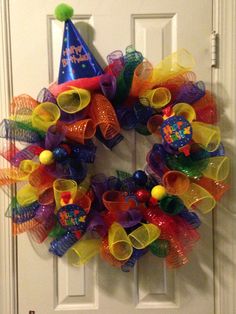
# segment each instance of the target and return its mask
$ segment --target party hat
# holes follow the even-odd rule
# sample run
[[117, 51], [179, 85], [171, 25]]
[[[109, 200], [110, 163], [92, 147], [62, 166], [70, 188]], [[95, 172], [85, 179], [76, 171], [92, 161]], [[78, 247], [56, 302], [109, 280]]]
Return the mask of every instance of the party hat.
[[55, 11], [55, 15], [57, 19], [61, 21], [65, 21], [60, 65], [58, 81], [58, 84], [60, 84], [73, 80], [80, 78], [88, 78], [97, 76], [103, 74], [103, 71], [101, 67], [98, 63], [80, 34], [70, 19], [73, 14], [73, 9], [69, 6], [65, 4], [61, 4], [56, 7]]

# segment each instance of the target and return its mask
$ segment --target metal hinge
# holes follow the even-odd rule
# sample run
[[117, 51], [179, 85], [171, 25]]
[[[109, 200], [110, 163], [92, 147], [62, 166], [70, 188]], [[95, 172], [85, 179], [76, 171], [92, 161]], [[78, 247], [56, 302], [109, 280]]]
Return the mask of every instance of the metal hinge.
[[218, 34], [214, 30], [211, 34], [211, 67], [217, 67], [218, 65]]

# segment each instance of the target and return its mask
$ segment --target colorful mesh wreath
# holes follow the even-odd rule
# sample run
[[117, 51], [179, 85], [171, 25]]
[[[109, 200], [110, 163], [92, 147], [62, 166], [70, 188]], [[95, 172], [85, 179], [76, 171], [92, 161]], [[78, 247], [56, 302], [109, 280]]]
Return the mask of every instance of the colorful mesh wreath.
[[[18, 189], [6, 214], [12, 218], [14, 235], [26, 232], [39, 244], [49, 237], [51, 240], [49, 252], [59, 257], [68, 254], [70, 263], [76, 266], [83, 264], [98, 254], [105, 262], [126, 272], [131, 270], [139, 259], [149, 251], [157, 257], [164, 258], [170, 268], [180, 267], [189, 261], [189, 254], [200, 237], [197, 229], [202, 222], [198, 216], [212, 211], [216, 204], [230, 187], [226, 182], [229, 172], [229, 158], [225, 156], [225, 152], [221, 139], [215, 98], [205, 87], [203, 81], [197, 81], [196, 76], [193, 72], [194, 60], [190, 53], [182, 49], [166, 57], [154, 68], [140, 53], [129, 46], [124, 54], [117, 50], [107, 55], [108, 64], [103, 72], [93, 58], [82, 57], [91, 66], [84, 76], [76, 76], [77, 72], [72, 70], [65, 80], [61, 71], [60, 84], [56, 82], [41, 90], [36, 100], [25, 94], [13, 98], [10, 117], [1, 122], [0, 137], [8, 140], [9, 144], [1, 150], [0, 155], [9, 162], [9, 168], [0, 169], [0, 186], [18, 184]], [[111, 150], [123, 140], [122, 129], [138, 132], [144, 136], [155, 135], [156, 142], [146, 156], [146, 164], [144, 170], [137, 170], [131, 174], [118, 170], [114, 177], [103, 174], [91, 175], [91, 165], [96, 162], [96, 141], [100, 141]], [[69, 54], [69, 59], [64, 59], [63, 64], [73, 67], [76, 62], [80, 65], [78, 57], [70, 64], [71, 53], [77, 54], [76, 45], [65, 48], [64, 55]], [[15, 142], [26, 143], [22, 150], [16, 146]], [[70, 17], [66, 16], [67, 27], [72, 27]], [[89, 49], [81, 40], [83, 49]]]

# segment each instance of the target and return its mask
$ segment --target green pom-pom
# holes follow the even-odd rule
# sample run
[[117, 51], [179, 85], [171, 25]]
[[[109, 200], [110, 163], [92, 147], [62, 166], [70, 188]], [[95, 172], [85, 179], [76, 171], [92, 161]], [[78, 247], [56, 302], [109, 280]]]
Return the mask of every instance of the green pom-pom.
[[62, 21], [66, 21], [72, 17], [73, 15], [73, 8], [70, 6], [66, 4], [63, 3], [59, 5], [55, 8], [55, 12], [54, 13], [57, 20]]

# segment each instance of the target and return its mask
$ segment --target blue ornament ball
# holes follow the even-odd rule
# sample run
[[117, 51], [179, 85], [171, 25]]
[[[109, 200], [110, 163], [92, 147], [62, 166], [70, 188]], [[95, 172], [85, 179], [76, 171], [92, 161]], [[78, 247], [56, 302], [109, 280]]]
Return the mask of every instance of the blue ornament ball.
[[68, 152], [66, 151], [67, 150], [61, 147], [58, 147], [54, 149], [53, 152], [54, 159], [58, 162], [62, 162], [65, 161], [68, 157]]
[[147, 181], [148, 178], [145, 172], [141, 170], [138, 170], [133, 173], [133, 178], [136, 184], [143, 186], [144, 185], [148, 182]]

